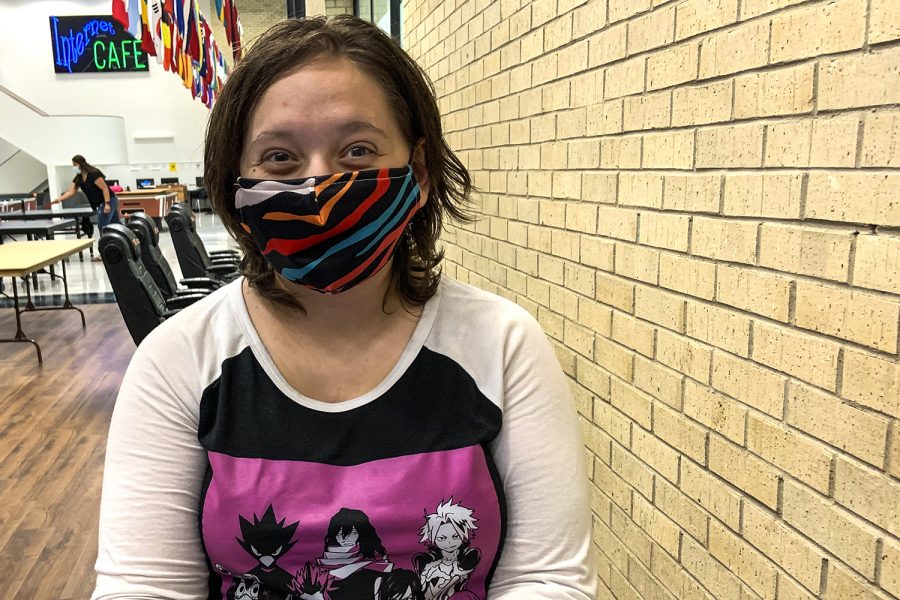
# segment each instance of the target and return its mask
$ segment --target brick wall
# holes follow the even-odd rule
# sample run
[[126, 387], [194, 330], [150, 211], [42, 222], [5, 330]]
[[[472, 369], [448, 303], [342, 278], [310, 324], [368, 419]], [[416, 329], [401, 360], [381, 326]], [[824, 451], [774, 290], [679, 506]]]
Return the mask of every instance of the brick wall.
[[900, 598], [900, 359], [900, 4], [895, 0], [468, 0], [453, 2], [404, 2], [405, 43], [435, 81], [449, 139], [481, 187], [479, 223], [447, 233], [447, 274], [511, 298], [535, 315], [552, 339], [577, 400], [589, 459], [600, 598], [841, 599]]
[[353, 0], [325, 0], [325, 9], [326, 15], [331, 16], [343, 14], [354, 14], [354, 4]]
[[276, 23], [285, 19], [287, 15], [287, 4], [285, 0], [238, 0], [237, 6], [244, 32], [243, 39], [245, 45], [250, 46], [256, 38]]

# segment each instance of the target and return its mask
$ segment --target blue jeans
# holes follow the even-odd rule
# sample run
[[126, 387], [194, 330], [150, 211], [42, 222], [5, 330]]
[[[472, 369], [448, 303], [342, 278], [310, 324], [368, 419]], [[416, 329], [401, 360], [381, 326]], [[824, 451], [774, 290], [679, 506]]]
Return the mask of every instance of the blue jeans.
[[109, 213], [104, 213], [104, 207], [102, 204], [98, 209], [98, 221], [99, 231], [101, 236], [106, 226], [112, 223], [120, 223], [118, 211], [118, 200], [116, 194], [110, 193], [110, 209]]

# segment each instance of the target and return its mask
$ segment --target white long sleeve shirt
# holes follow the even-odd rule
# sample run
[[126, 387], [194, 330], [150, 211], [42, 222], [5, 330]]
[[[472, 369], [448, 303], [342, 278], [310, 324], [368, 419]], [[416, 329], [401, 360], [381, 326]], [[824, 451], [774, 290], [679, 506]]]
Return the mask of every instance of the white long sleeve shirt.
[[518, 305], [467, 285], [445, 279], [427, 305], [397, 365], [375, 389], [350, 401], [328, 404], [301, 395], [282, 378], [252, 324], [237, 280], [162, 324], [140, 345], [124, 378], [110, 428], [103, 488], [95, 600], [138, 598], [251, 600], [323, 597], [329, 600], [404, 597], [386, 595], [402, 580], [412, 598], [463, 598], [483, 600], [588, 600], [594, 598], [588, 490], [576, 413], [568, 387], [548, 340], [534, 319]]

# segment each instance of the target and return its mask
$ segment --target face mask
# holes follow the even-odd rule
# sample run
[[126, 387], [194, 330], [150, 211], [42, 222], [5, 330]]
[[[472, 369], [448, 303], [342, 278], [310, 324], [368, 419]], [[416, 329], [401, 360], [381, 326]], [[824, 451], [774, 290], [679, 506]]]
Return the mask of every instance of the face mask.
[[81, 173], [80, 168], [76, 166], [73, 166], [72, 169], [75, 175], [77, 175]]
[[263, 254], [275, 270], [288, 280], [323, 293], [341, 293], [370, 278], [388, 264], [406, 227], [419, 208], [420, 190], [411, 165], [400, 168], [367, 170], [294, 180], [258, 180], [239, 178], [236, 185], [235, 201], [243, 227], [253, 238]]

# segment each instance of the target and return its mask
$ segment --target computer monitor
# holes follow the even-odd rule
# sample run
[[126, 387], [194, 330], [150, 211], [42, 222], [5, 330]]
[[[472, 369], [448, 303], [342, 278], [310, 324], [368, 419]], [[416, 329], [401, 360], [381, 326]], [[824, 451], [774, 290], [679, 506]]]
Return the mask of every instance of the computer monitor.
[[155, 187], [155, 179], [151, 178], [147, 178], [143, 179], [137, 179], [137, 189], [150, 189]]
[[196, 176], [195, 178], [195, 182], [197, 187], [204, 187], [204, 180], [203, 176]]
[[105, 183], [106, 182], [108, 186], [118, 186], [120, 182], [116, 179], [105, 179]]
[[180, 183], [179, 178], [177, 177], [165, 177], [160, 179], [160, 183], [163, 184], [176, 184]]

